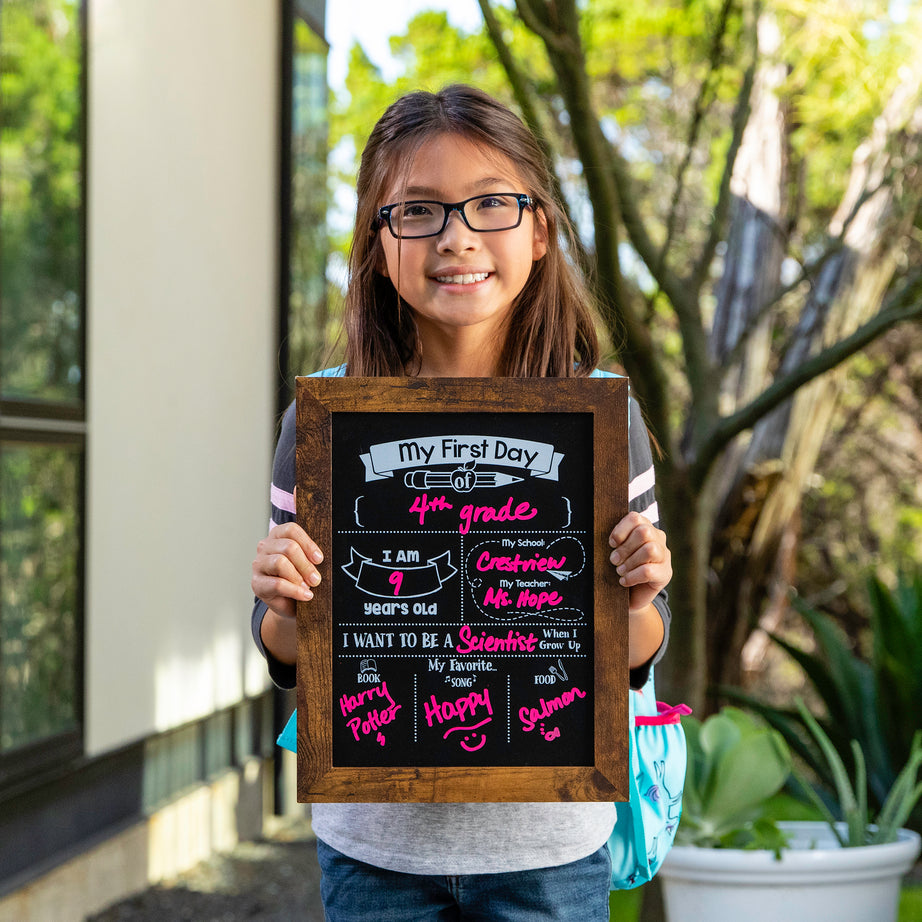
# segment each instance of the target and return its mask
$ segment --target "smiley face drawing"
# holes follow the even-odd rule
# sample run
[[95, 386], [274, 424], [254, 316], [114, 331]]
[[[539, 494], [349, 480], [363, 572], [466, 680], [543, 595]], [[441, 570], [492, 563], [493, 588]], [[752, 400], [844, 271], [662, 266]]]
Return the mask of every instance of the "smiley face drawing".
[[481, 732], [475, 732], [486, 724], [491, 722], [492, 718], [488, 717], [482, 721], [472, 726], [460, 725], [447, 730], [443, 735], [443, 739], [447, 739], [450, 734], [457, 732], [466, 732], [466, 734], [459, 742], [460, 747], [468, 752], [474, 752], [482, 748], [486, 742], [486, 735]]
[[[486, 738], [484, 734], [476, 732], [472, 732], [460, 741], [461, 748], [469, 752], [475, 752], [484, 746], [486, 742]], [[475, 742], [479, 737], [479, 742]]]

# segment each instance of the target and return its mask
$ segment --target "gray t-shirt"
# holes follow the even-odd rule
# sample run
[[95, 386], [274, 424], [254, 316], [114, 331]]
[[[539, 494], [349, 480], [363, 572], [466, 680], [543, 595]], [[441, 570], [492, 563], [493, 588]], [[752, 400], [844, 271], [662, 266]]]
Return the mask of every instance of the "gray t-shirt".
[[[452, 875], [517, 871], [567, 864], [590, 855], [606, 842], [614, 827], [616, 812], [612, 803], [351, 803], [312, 805], [313, 829], [319, 838], [334, 849], [367, 864], [407, 873]], [[632, 398], [629, 416], [629, 507], [658, 523], [651, 450], [639, 408]], [[295, 417], [293, 404], [284, 415], [275, 456], [271, 489], [272, 525], [294, 520], [295, 452]], [[260, 630], [267, 606], [256, 599], [252, 616], [253, 639], [267, 660], [271, 679], [282, 688], [295, 687], [295, 668], [276, 661], [262, 645]], [[651, 665], [662, 656], [668, 641], [670, 614], [665, 590], [653, 601], [664, 620], [666, 636], [652, 663], [630, 673], [631, 686], [638, 689], [645, 683]], [[342, 367], [318, 373], [324, 376], [340, 376]]]

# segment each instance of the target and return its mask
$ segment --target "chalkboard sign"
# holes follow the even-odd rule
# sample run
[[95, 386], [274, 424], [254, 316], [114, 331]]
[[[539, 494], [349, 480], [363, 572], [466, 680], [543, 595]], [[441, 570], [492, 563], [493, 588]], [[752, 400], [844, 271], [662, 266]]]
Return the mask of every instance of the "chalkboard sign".
[[298, 605], [298, 792], [300, 801], [442, 801], [627, 800], [628, 599], [609, 560], [608, 534], [627, 509], [627, 379], [467, 379], [297, 378], [297, 518], [326, 554], [314, 600]]

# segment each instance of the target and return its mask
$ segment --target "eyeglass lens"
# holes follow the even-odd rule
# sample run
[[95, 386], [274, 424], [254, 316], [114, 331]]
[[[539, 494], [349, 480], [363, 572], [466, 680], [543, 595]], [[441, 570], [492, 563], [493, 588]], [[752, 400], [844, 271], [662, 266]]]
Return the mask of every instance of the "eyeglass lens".
[[[520, 200], [514, 195], [495, 194], [482, 196], [467, 201], [462, 205], [465, 221], [475, 231], [494, 231], [514, 228], [519, 223], [521, 209]], [[444, 203], [429, 201], [414, 201], [393, 206], [390, 213], [390, 225], [394, 232], [405, 237], [434, 235], [441, 231], [447, 219], [446, 211], [447, 207]]]

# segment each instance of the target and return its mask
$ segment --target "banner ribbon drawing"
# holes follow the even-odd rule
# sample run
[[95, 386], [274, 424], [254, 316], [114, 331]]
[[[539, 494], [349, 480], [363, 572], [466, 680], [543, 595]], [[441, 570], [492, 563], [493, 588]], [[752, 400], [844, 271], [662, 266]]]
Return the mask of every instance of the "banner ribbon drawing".
[[523, 439], [481, 435], [446, 436], [410, 438], [372, 445], [361, 457], [365, 470], [366, 482], [392, 477], [395, 471], [444, 465], [460, 465], [466, 462], [475, 462], [483, 464], [497, 464], [527, 472], [534, 477], [559, 480], [558, 467], [564, 455], [556, 451], [553, 444]]
[[350, 547], [350, 562], [342, 566], [342, 570], [355, 581], [357, 588], [365, 594], [385, 598], [416, 598], [432, 594], [440, 590], [442, 584], [458, 572], [450, 561], [450, 551], [429, 560], [422, 566], [397, 566], [377, 564]]

